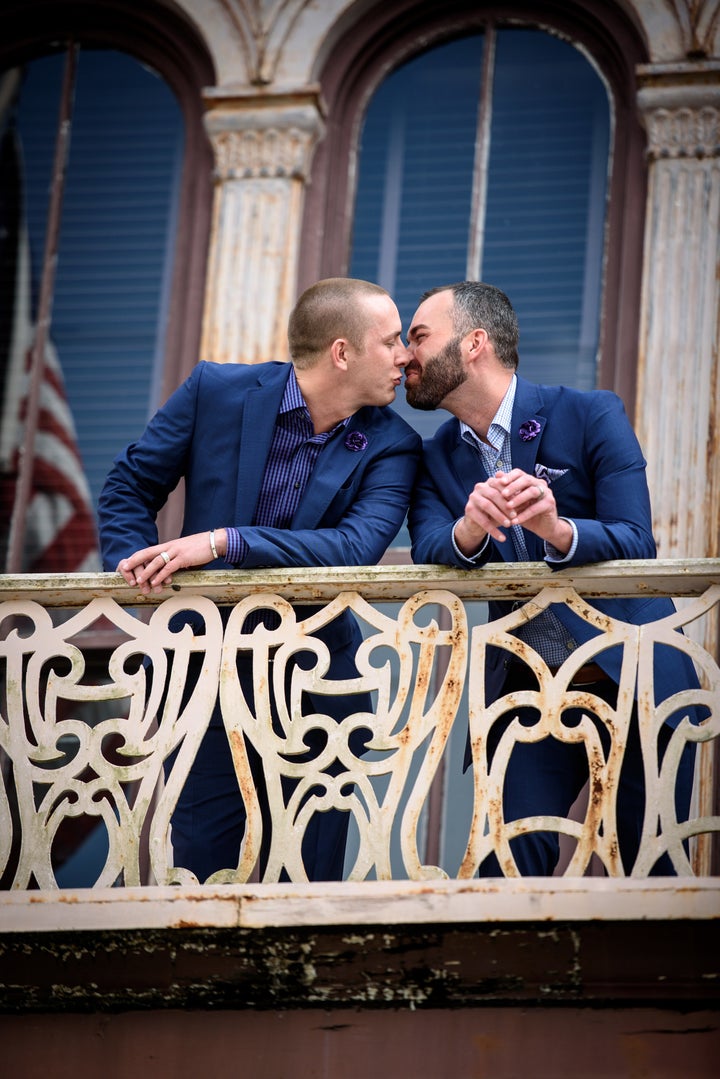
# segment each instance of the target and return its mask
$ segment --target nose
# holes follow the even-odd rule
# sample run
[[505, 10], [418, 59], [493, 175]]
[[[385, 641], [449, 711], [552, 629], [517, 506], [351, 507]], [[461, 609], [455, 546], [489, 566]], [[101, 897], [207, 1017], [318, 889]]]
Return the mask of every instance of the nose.
[[398, 339], [395, 351], [395, 365], [403, 367], [407, 364], [409, 358], [406, 349], [401, 340]]

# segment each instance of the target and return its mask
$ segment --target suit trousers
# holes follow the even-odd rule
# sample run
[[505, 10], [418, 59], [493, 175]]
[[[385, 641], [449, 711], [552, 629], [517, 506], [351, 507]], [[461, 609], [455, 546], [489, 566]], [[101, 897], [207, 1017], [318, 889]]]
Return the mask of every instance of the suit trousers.
[[[589, 778], [587, 754], [583, 742], [571, 743], [548, 737], [538, 743], [515, 743], [507, 768], [503, 797], [505, 821], [536, 815], [566, 816]], [[617, 804], [617, 822], [620, 853], [625, 874], [630, 875], [639, 849], [645, 810], [645, 788], [637, 709], [634, 703], [631, 717], [627, 744], [620, 775]], [[551, 876], [559, 859], [559, 833], [540, 831], [517, 837], [511, 841], [510, 847], [522, 876]], [[689, 743], [682, 753], [675, 792], [677, 820], [688, 820], [693, 781], [695, 746]], [[528, 727], [538, 721], [539, 711], [525, 706], [498, 718], [492, 729], [488, 745], [490, 760], [502, 734], [516, 714]], [[538, 688], [538, 684], [529, 667], [512, 663], [502, 693]], [[617, 685], [609, 678], [582, 687], [614, 706], [617, 698]], [[480, 864], [479, 876], [495, 877], [503, 875], [494, 854]], [[650, 875], [676, 875], [670, 857], [665, 853], [653, 867]], [[572, 727], [588, 710], [569, 709], [563, 713], [563, 723]], [[659, 734], [658, 752], [661, 759], [673, 731], [665, 724]], [[609, 737], [601, 722], [594, 719], [605, 753], [609, 745]]]

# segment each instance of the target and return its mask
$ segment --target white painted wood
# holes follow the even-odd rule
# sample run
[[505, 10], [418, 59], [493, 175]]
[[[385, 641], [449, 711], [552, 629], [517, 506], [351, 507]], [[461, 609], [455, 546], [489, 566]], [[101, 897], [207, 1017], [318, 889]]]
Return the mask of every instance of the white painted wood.
[[720, 909], [720, 885], [716, 879], [672, 878], [647, 880], [539, 878], [485, 880], [398, 881], [204, 886], [190, 888], [164, 887], [0, 893], [0, 924], [5, 934], [36, 932], [213, 928], [262, 929], [270, 927], [355, 926], [355, 933], [378, 931], [401, 925], [497, 923], [581, 923], [592, 920], [621, 921], [648, 920], [716, 920]]

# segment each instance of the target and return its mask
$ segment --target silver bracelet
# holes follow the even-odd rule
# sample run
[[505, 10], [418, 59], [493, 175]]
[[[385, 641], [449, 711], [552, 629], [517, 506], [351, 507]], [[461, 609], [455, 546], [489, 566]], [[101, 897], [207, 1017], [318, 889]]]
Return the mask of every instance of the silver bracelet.
[[209, 537], [210, 545], [214, 560], [219, 558], [215, 543], [215, 531], [214, 529], [209, 532]]

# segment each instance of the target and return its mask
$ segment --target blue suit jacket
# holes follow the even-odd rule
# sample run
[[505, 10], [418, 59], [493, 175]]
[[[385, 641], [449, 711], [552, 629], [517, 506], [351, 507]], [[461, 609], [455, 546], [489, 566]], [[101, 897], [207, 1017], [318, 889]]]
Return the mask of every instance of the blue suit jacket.
[[[99, 499], [100, 537], [104, 567], [110, 570], [135, 551], [158, 542], [156, 516], [172, 490], [185, 479], [184, 535], [227, 526], [240, 526], [249, 551], [242, 567], [369, 565], [377, 563], [403, 523], [420, 455], [421, 441], [416, 432], [390, 408], [363, 407], [350, 418], [345, 432], [332, 440], [320, 454], [289, 530], [251, 526], [277, 415], [291, 366], [284, 363], [244, 365], [201, 362], [150, 422], [143, 435], [116, 458]], [[344, 445], [347, 432], [360, 431], [368, 438], [365, 449], [353, 452]], [[223, 559], [208, 565], [228, 568]]]
[[[560, 515], [572, 519], [578, 530], [577, 547], [570, 561], [549, 564], [555, 569], [608, 560], [654, 558], [656, 554], [643, 455], [619, 397], [608, 391], [581, 392], [569, 388], [534, 385], [518, 377], [511, 427], [512, 465], [533, 474], [539, 465], [564, 473], [550, 482]], [[469, 493], [477, 482], [488, 479], [479, 454], [461, 439], [459, 422], [453, 417], [424, 446], [424, 459], [412, 502], [409, 521], [414, 562], [469, 566], [455, 553], [450, 532], [456, 520], [463, 515]], [[593, 600], [593, 607], [621, 621], [639, 625], [667, 616], [675, 609], [671, 600], [663, 598]], [[658, 649], [655, 666], [656, 696], [658, 702], [677, 690], [698, 685], [692, 663], [674, 649]], [[581, 643], [596, 635], [595, 629], [561, 604], [552, 607], [575, 641]], [[479, 563], [516, 560], [513, 542], [497, 543], [490, 540]], [[498, 653], [493, 657], [498, 666], [489, 670], [486, 685], [489, 700], [499, 695], [505, 675]], [[615, 680], [619, 678], [621, 658], [618, 648], [603, 651], [596, 659]], [[525, 530], [529, 561], [543, 561], [545, 556], [543, 540]], [[519, 429], [526, 420], [535, 420], [540, 426], [540, 433], [529, 442], [520, 439]], [[496, 618], [510, 610], [510, 603], [490, 603], [490, 618]]]
[[[239, 526], [249, 549], [242, 568], [375, 564], [402, 527], [421, 450], [420, 437], [390, 408], [364, 407], [351, 417], [345, 431], [329, 441], [321, 451], [289, 529], [252, 527], [274, 427], [290, 371], [289, 364], [227, 365], [201, 363], [151, 420], [143, 435], [116, 458], [99, 500], [100, 539], [105, 568], [114, 570], [121, 559], [157, 542], [156, 514], [182, 478], [185, 485], [183, 535], [226, 526]], [[185, 785], [173, 815], [173, 841], [178, 863], [192, 869], [203, 880], [215, 870], [236, 864], [246, 814], [225, 739], [206, 737], [191, 783]], [[315, 813], [306, 834], [304, 855], [311, 880], [342, 878], [347, 816], [342, 812]], [[351, 612], [347, 610], [319, 632], [330, 650], [329, 679], [352, 678], [356, 673], [354, 660], [362, 632]], [[308, 712], [327, 712], [337, 720], [372, 708], [369, 693], [307, 698]], [[361, 431], [367, 440], [363, 449], [352, 451], [345, 441], [350, 431]], [[253, 674], [244, 662], [237, 667], [245, 691], [251, 699]], [[305, 742], [312, 756], [325, 741], [324, 736], [312, 730]], [[362, 753], [365, 733], [357, 728], [350, 736], [350, 751]], [[209, 726], [219, 728], [223, 721], [217, 701]], [[176, 618], [195, 625], [195, 616], [185, 611]], [[210, 564], [228, 567], [223, 559]]]

